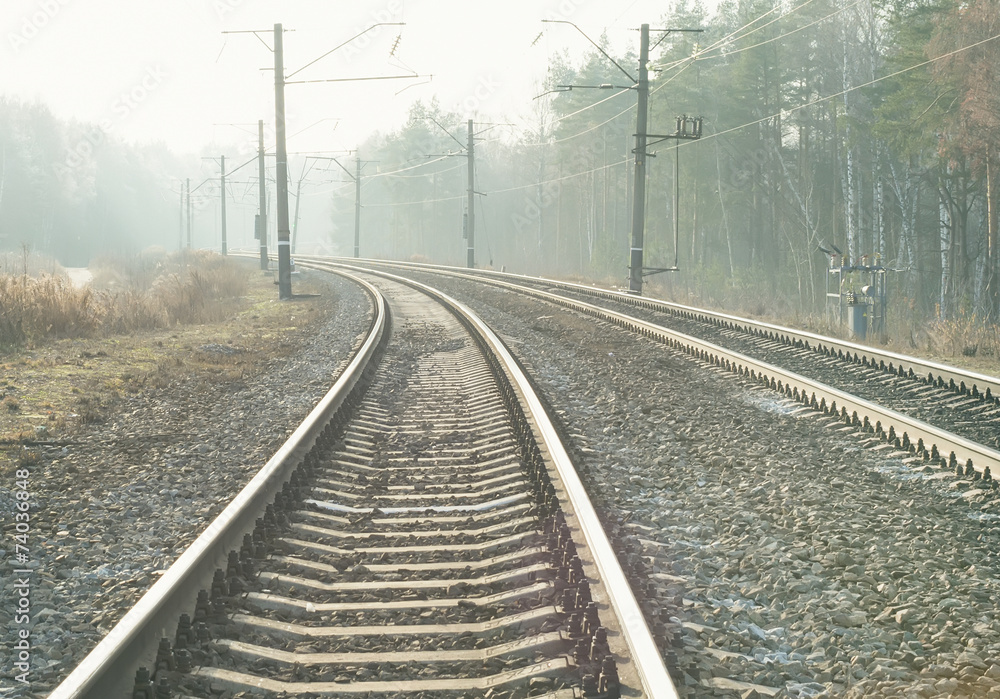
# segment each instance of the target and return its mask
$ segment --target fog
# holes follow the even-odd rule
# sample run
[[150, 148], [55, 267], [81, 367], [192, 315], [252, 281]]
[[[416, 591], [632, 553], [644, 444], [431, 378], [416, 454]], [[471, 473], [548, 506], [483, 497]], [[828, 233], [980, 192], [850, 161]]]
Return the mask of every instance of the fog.
[[[997, 243], [997, 72], [1000, 57], [997, 0], [980, 0], [957, 9], [928, 3], [732, 2], [711, 9], [685, 2], [656, 17], [644, 2], [621, 9], [600, 3], [564, 2], [503, 13], [485, 10], [442, 19], [420, 3], [367, 6], [352, 22], [405, 21], [412, 34], [388, 26], [329, 67], [331, 74], [396, 78], [353, 84], [334, 101], [324, 86], [288, 85], [289, 210], [295, 253], [354, 254], [356, 161], [361, 160], [360, 255], [465, 265], [469, 218], [473, 218], [476, 265], [625, 285], [634, 237], [633, 203], [637, 184], [644, 189], [644, 266], [680, 270], [648, 277], [662, 293], [723, 306], [748, 306], [760, 312], [818, 313], [827, 305], [831, 268], [882, 267], [906, 323], [929, 317], [994, 317], [1000, 309], [1000, 247]], [[1, 102], [0, 246], [10, 249], [26, 244], [76, 267], [99, 253], [137, 251], [149, 246], [222, 249], [220, 156], [225, 156], [228, 249], [256, 249], [253, 218], [258, 208], [256, 118], [267, 121], [266, 148], [273, 153], [273, 120], [265, 33], [225, 35], [220, 48], [218, 28], [261, 24], [250, 3], [210, 26], [219, 51], [205, 72], [246, 70], [246, 79], [225, 81], [225, 95], [253, 91], [255, 108], [225, 111], [206, 101], [213, 137], [192, 148], [177, 147], [176, 135], [189, 132], [194, 117], [162, 130], [163, 139], [129, 138], [130, 129], [150, 128], [174, 68], [144, 67], [125, 101], [111, 101], [103, 122], [64, 116], [65, 107], [10, 95]], [[640, 10], [652, 26], [646, 176], [636, 182], [634, 161], [639, 35], [631, 21]], [[303, 31], [286, 34], [293, 66], [321, 55], [302, 3], [292, 12]], [[275, 168], [267, 155], [268, 230], [274, 236]], [[678, 138], [678, 117], [699, 117], [701, 138]], [[468, 212], [469, 163], [474, 163], [473, 212]], [[41, 35], [21, 50], [35, 50], [47, 39]], [[190, 229], [184, 189], [190, 185]], [[467, 153], [471, 119], [474, 159]], [[75, 6], [62, 2], [67, 23]]]

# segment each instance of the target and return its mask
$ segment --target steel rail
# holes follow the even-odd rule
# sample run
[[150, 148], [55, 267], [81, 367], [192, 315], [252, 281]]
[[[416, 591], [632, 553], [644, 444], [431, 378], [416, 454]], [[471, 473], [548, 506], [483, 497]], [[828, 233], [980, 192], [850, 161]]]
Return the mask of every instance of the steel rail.
[[[952, 468], [961, 467], [966, 471], [970, 464], [981, 476], [989, 467], [991, 476], [1000, 476], [1000, 452], [918, 420], [791, 372], [659, 325], [594, 305], [541, 290], [493, 279], [491, 283], [520, 293], [524, 293], [607, 320], [639, 334], [653, 338], [755, 381], [763, 383], [818, 410], [859, 426], [904, 450], [921, 455], [926, 459], [937, 458]], [[457, 268], [448, 274], [468, 277], [465, 270]]]
[[1000, 403], [1000, 378], [864, 345], [791, 328], [647, 297], [580, 284], [490, 270], [478, 270], [421, 263], [405, 263], [371, 259], [351, 261], [416, 269], [424, 269], [444, 272], [468, 278], [487, 277], [502, 279], [518, 279], [534, 284], [543, 284], [630, 305], [673, 314], [750, 334], [874, 367], [901, 375], [907, 375], [935, 385], [948, 386], [962, 394], [985, 397]]
[[622, 292], [603, 290], [567, 282], [550, 282], [545, 282], [583, 293], [654, 310], [664, 311], [773, 340], [779, 342], [877, 367], [897, 374], [918, 378], [929, 383], [945, 384], [964, 394], [982, 394], [988, 399], [1000, 400], [1000, 378], [864, 345], [764, 322], [645, 297], [638, 297]]
[[199, 590], [210, 588], [215, 569], [226, 567], [226, 556], [230, 550], [239, 549], [244, 533], [251, 531], [265, 504], [272, 500], [292, 471], [310, 450], [324, 427], [351, 393], [378, 347], [388, 337], [388, 306], [380, 292], [370, 284], [350, 275], [344, 275], [361, 285], [371, 296], [375, 310], [367, 337], [339, 378], [296, 430], [246, 486], [108, 634], [50, 695], [48, 699], [106, 699], [131, 695], [135, 672], [141, 663], [152, 669], [160, 637], [171, 636], [181, 613], [188, 612]]
[[637, 601], [581, 480], [541, 402], [516, 360], [498, 336], [468, 307], [444, 293], [422, 283], [393, 274], [342, 263], [334, 263], [324, 260], [322, 264], [375, 274], [418, 289], [446, 305], [484, 340], [500, 362], [511, 384], [521, 396], [529, 418], [536, 429], [569, 498], [612, 605], [622, 626], [622, 633], [632, 654], [632, 660], [647, 697], [675, 699], [678, 695]]

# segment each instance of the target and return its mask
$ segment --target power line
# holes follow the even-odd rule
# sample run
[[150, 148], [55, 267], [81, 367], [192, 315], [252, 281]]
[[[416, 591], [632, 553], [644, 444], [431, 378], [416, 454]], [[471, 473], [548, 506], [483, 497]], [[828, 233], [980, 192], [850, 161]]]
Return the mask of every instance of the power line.
[[[705, 56], [699, 54], [693, 57], [694, 61], [704, 61], [713, 60], [719, 58], [726, 58], [781, 40], [822, 22], [841, 13], [854, 8], [866, 0], [858, 0], [850, 5], [839, 9], [809, 23], [780, 35], [753, 45], [725, 52], [721, 52], [711, 56]], [[787, 14], [782, 17], [787, 17]]]
[[[392, 173], [380, 173], [376, 175], [369, 176], [369, 178], [380, 177], [390, 177], [396, 179], [423, 179], [428, 177], [453, 171], [453, 170], [465, 167], [465, 165], [461, 163], [442, 170], [438, 170], [428, 173], [413, 175], [404, 175]], [[439, 158], [430, 162], [438, 162]]]
[[[815, 100], [811, 102], [786, 109], [750, 122], [721, 131], [703, 136], [700, 140], [704, 141], [721, 136], [761, 123], [770, 119], [830, 100], [851, 92], [897, 76], [995, 40], [1000, 39], [1000, 33], [990, 37], [911, 66], [873, 80]], [[627, 157], [617, 161], [578, 172], [523, 185], [491, 190], [491, 194], [497, 194], [518, 191], [556, 183], [587, 175], [609, 167], [615, 167], [629, 163]], [[410, 205], [460, 200], [464, 196], [452, 196], [454, 197], [370, 205], [380, 207]], [[688, 147], [689, 143], [681, 143], [679, 147]], [[527, 145], [547, 145], [544, 143], [526, 144]]]
[[791, 107], [753, 121], [705, 136], [702, 141], [720, 136], [762, 123], [768, 120], [828, 101], [860, 89], [866, 88], [883, 81], [900, 75], [974, 48], [1000, 38], [1000, 32], [990, 37], [911, 66], [827, 96], [821, 97], [807, 103]]
[[368, 177], [368, 179], [373, 179], [377, 177], [385, 177], [394, 175], [397, 173], [404, 172], [426, 166], [435, 162], [439, 162], [446, 159], [451, 156], [446, 155], [442, 155], [431, 160], [411, 166], [384, 173], [377, 173]]
[[[651, 94], [655, 94], [677, 77], [696, 60], [698, 55], [719, 47], [744, 30], [760, 21], [780, 8], [775, 7], [721, 38], [693, 56], [688, 57], [662, 67], [664, 69], [687, 63], [684, 67], [665, 81], [661, 81]], [[549, 142], [540, 142], [526, 145], [530, 146], [555, 144], [567, 141], [590, 132], [630, 112], [632, 108], [630, 106], [618, 114], [603, 122], [578, 133]], [[570, 118], [627, 93], [619, 92], [568, 114], [557, 117], [553, 120], [553, 124], [557, 124], [561, 121]], [[814, 1], [815, 0], [807, 0], [780, 17], [786, 17]], [[781, 18], [776, 18], [763, 26], [734, 39], [739, 40], [771, 24]]]
[[[737, 41], [765, 28], [779, 20], [787, 17], [814, 1], [806, 0], [781, 16], [734, 39], [736, 35], [776, 11], [777, 7], [752, 20], [693, 55], [659, 67], [663, 70], [678, 66], [683, 66], [665, 80], [660, 81], [650, 94], [655, 94], [664, 88], [697, 61], [708, 60], [731, 55], [777, 40], [825, 20], [834, 15], [854, 7], [864, 0], [858, 0], [852, 5], [845, 7], [809, 24], [780, 36], [755, 45], [727, 53], [710, 56], [702, 56], [707, 52], [720, 47], [730, 40]], [[551, 141], [532, 143], [523, 145], [534, 146], [555, 145], [589, 133], [631, 112], [630, 107], [610, 118], [575, 134]], [[618, 93], [569, 114], [556, 118], [555, 123], [583, 112], [622, 94]]]
[[[671, 67], [684, 63], [688, 63], [683, 68], [665, 81], [661, 82], [650, 94], [654, 94], [667, 85], [695, 61], [700, 54], [718, 47], [731, 39], [740, 32], [758, 22], [780, 8], [775, 7], [715, 42], [694, 56], [687, 57], [664, 67]], [[632, 111], [630, 107], [607, 120], [575, 134], [552, 141], [529, 144], [524, 144], [529, 146], [557, 144], [580, 136], [590, 132]], [[625, 93], [619, 92], [568, 114], [557, 117], [552, 122], [557, 123], [563, 120], [584, 112]], [[790, 15], [814, 1], [815, 0], [807, 0], [783, 15], [735, 39], [739, 40], [768, 26], [781, 19]], [[569, 24], [581, 30], [570, 22], [563, 22]], [[603, 50], [598, 47], [602, 54], [607, 55]], [[617, 66], [618, 64], [608, 57]], [[855, 5], [862, 1], [858, 0]], [[589, 41], [594, 42], [587, 37]]]

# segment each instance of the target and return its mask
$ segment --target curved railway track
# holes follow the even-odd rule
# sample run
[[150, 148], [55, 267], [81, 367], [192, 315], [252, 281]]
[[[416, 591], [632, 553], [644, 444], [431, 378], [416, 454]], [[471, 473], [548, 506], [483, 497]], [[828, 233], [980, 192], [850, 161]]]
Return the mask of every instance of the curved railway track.
[[612, 310], [627, 307], [632, 315], [708, 341], [719, 346], [809, 377], [819, 382], [876, 403], [994, 449], [1000, 448], [1000, 379], [866, 346], [763, 323], [654, 300], [638, 299], [631, 296], [570, 285], [560, 288], [561, 293], [587, 300]]
[[[371, 335], [329, 394], [247, 487], [80, 666], [50, 696], [55, 699], [74, 697], [209, 697], [226, 690], [271, 695], [348, 695], [544, 697], [677, 696], [610, 544], [554, 430], [520, 369], [498, 339], [462, 305], [413, 283], [378, 282], [392, 300], [392, 327], [385, 298], [369, 284], [377, 309]], [[427, 309], [427, 293], [441, 305]]]
[[[867, 433], [843, 421], [842, 406], [853, 423], [854, 405], [838, 402], [834, 420], [830, 400], [856, 401], [759, 361], [741, 357], [636, 316], [573, 302], [545, 287], [532, 292], [434, 277], [435, 283], [476, 308], [515, 345], [546, 393], [564, 410], [575, 451], [599, 505], [630, 532], [619, 549], [641, 554], [632, 578], [664, 620], [684, 696], [895, 696], [987, 696], [1000, 674], [983, 649], [995, 649], [999, 632], [989, 600], [995, 590], [995, 569], [990, 560], [997, 539], [998, 501], [990, 479], [966, 477], [966, 466], [940, 447], [956, 437], [939, 433], [940, 445], [915, 437], [919, 426], [874, 404]], [[991, 452], [974, 443], [977, 469], [984, 469]], [[763, 388], [766, 384], [789, 392], [784, 399]], [[734, 369], [743, 375], [739, 381], [727, 380]], [[576, 311], [553, 311], [554, 304]], [[820, 417], [824, 402], [831, 416]]]
[[[539, 289], [557, 290], [565, 295], [608, 302], [614, 305], [649, 311], [681, 321], [693, 321], [679, 328], [688, 331], [698, 328], [719, 328], [718, 338], [739, 334], [760, 339], [760, 344], [774, 343], [778, 345], [813, 351], [878, 371], [912, 378], [932, 386], [1000, 405], [1000, 378], [982, 374], [869, 346], [727, 314], [596, 287], [535, 277], [484, 270], [474, 270], [417, 263], [403, 263], [378, 260], [364, 260], [360, 262], [398, 267], [402, 269], [434, 271], [473, 278], [495, 279]], [[342, 262], [350, 264], [360, 261], [346, 258]], [[321, 262], [331, 258], [311, 258]]]
[[[819, 412], [870, 434], [874, 443], [881, 442], [914, 459], [941, 466], [984, 487], [997, 488], [996, 474], [1000, 468], [1000, 379], [806, 333], [640, 297], [576, 285], [489, 272], [469, 274], [468, 270], [367, 260], [363, 264], [428, 271], [478, 281], [540, 298], [611, 322], [684, 351], [704, 361], [770, 387]], [[677, 331], [678, 320], [696, 334]], [[623, 304], [630, 308], [626, 313], [619, 310]]]

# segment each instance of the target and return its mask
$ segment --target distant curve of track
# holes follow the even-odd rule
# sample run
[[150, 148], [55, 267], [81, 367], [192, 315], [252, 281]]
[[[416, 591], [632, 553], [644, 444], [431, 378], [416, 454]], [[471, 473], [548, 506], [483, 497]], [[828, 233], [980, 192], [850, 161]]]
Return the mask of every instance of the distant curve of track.
[[[992, 477], [1000, 467], [1000, 379], [835, 339], [656, 300], [579, 285], [521, 276], [406, 263], [391, 263], [369, 260], [360, 263], [473, 279], [511, 289], [522, 288], [549, 300], [632, 327], [637, 333], [656, 336], [687, 348], [735, 371], [760, 375], [789, 395], [837, 416], [904, 450], [976, 478], [982, 475], [995, 488], [998, 482]], [[339, 260], [346, 265], [354, 260]]]

